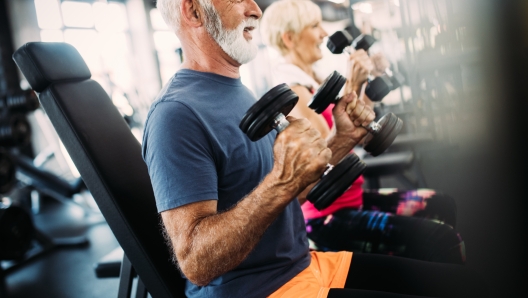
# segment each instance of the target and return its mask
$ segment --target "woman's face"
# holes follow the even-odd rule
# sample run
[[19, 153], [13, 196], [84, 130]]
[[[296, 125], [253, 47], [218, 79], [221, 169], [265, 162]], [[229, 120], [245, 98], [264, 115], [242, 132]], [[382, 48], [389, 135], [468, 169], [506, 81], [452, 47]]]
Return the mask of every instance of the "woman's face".
[[294, 46], [292, 50], [297, 53], [297, 54], [305, 63], [310, 64], [314, 63], [322, 58], [322, 53], [320, 47], [323, 41], [324, 37], [328, 36], [328, 35], [321, 25], [321, 20], [317, 20], [304, 28], [294, 39]]

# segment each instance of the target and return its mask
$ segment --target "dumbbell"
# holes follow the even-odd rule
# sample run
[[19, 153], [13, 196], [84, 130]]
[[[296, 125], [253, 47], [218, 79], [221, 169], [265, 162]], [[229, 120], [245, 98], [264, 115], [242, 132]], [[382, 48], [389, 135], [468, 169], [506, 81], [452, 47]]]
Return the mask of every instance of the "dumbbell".
[[[383, 75], [375, 78], [371, 76], [368, 78], [368, 82], [364, 93], [373, 101], [378, 102], [382, 100], [390, 91], [402, 86], [405, 81], [404, 77], [400, 74], [389, 69], [391, 68], [386, 68]], [[343, 51], [350, 52], [346, 49], [350, 46], [356, 50], [362, 49], [367, 52], [376, 41], [372, 36], [363, 34], [354, 39], [352, 37], [346, 30], [336, 32], [330, 36], [327, 45], [328, 49], [335, 54], [341, 54]]]
[[[16, 166], [14, 160], [6, 150], [0, 147], [0, 194], [3, 194], [9, 192], [16, 182]], [[1, 200], [0, 203], [1, 205]]]
[[[381, 118], [378, 122], [373, 121], [364, 127], [369, 133], [365, 141], [364, 149], [373, 156], [377, 156], [386, 150], [392, 143], [402, 128], [403, 124], [402, 120], [392, 113], [388, 113]], [[312, 98], [308, 106], [320, 115], [330, 104], [335, 103], [339, 100], [338, 95], [341, 88], [345, 85], [346, 79], [337, 72], [335, 70], [322, 84]]]
[[20, 260], [31, 247], [32, 239], [34, 238], [35, 230], [31, 217], [24, 209], [18, 206], [4, 204], [0, 200], [0, 239], [3, 239], [0, 243], [0, 260]]
[[31, 128], [29, 123], [24, 115], [20, 114], [15, 114], [11, 115], [7, 115], [4, 119], [0, 119], [0, 146], [5, 147], [12, 147], [25, 146], [30, 143], [31, 135]]
[[37, 96], [33, 90], [26, 90], [21, 93], [10, 95], [4, 97], [0, 97], [0, 110], [5, 111], [14, 112], [25, 113], [36, 110], [39, 106], [39, 102]]
[[[270, 90], [265, 94], [252, 106], [248, 110], [242, 119], [239, 125], [240, 129], [253, 141], [257, 141], [269, 133], [270, 131], [275, 130], [279, 133], [283, 131], [290, 123], [285, 119], [297, 103], [299, 98], [286, 84], [280, 84]], [[366, 164], [362, 161], [354, 154], [347, 154], [336, 166], [328, 165], [326, 170], [319, 181], [307, 195], [307, 199], [319, 210], [326, 208], [345, 192], [351, 185], [365, 170]]]

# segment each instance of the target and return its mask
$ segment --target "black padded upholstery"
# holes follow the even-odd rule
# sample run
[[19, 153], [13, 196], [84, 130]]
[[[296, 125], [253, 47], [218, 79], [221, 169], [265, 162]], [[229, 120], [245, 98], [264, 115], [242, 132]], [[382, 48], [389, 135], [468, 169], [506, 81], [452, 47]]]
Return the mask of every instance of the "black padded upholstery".
[[39, 99], [46, 112], [108, 223], [125, 253], [148, 290], [153, 297], [184, 297], [184, 280], [172, 262], [170, 253], [163, 236], [147, 169], [141, 155], [141, 146], [130, 131], [129, 127], [100, 85], [89, 78], [86, 65], [75, 48], [65, 43], [28, 43], [15, 52], [14, 59], [30, 83], [34, 89], [40, 91]]
[[38, 92], [42, 92], [50, 83], [72, 80], [85, 80], [91, 77], [90, 71], [84, 60], [80, 56], [74, 47], [69, 44], [63, 43], [27, 43], [20, 48], [14, 53], [13, 58], [33, 89]]

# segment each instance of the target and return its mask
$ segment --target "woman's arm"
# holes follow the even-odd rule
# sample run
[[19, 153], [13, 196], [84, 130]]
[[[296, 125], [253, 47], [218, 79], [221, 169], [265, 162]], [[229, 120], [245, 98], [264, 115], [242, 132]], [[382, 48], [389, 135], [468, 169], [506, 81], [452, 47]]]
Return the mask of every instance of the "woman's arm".
[[299, 97], [299, 101], [290, 113], [289, 115], [291, 115], [297, 118], [305, 118], [309, 120], [313, 127], [317, 129], [320, 132], [323, 139], [327, 139], [330, 134], [330, 129], [328, 124], [322, 115], [318, 114], [313, 110], [308, 107], [313, 95], [311, 93], [305, 86], [295, 85], [291, 86], [291, 90], [295, 92]]

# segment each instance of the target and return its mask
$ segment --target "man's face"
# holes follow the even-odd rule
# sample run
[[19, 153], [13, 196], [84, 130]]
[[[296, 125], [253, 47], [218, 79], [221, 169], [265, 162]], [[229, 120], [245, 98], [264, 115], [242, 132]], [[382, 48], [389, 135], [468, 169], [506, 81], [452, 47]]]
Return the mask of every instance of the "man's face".
[[224, 51], [233, 59], [242, 65], [250, 61], [257, 55], [257, 45], [252, 40], [252, 34], [258, 26], [258, 20], [262, 14], [256, 3], [252, 0], [212, 0], [211, 2], [198, 0], [204, 9], [206, 16], [205, 24], [208, 32]]

